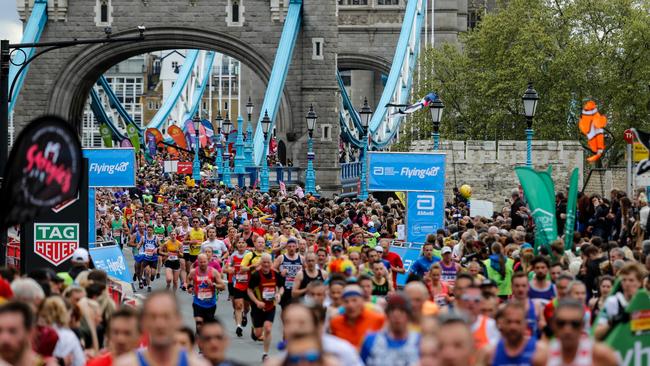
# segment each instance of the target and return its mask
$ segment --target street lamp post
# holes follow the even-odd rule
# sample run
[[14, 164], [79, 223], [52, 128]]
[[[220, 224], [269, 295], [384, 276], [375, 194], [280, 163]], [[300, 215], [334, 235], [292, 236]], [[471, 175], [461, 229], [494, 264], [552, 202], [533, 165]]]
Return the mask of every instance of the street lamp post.
[[219, 110], [216, 119], [216, 127], [217, 133], [215, 137], [216, 139], [216, 151], [215, 164], [217, 168], [217, 177], [223, 174], [222, 146], [222, 133], [221, 135], [223, 120]]
[[229, 146], [228, 137], [230, 133], [232, 128], [232, 124], [230, 120], [228, 115], [226, 115], [226, 118], [222, 124], [222, 128], [225, 140], [225, 145], [223, 154], [224, 158], [224, 165], [222, 179], [225, 185], [230, 188], [232, 185], [230, 173], [230, 161]]
[[439, 148], [439, 140], [440, 136], [439, 132], [439, 128], [444, 107], [442, 100], [438, 97], [430, 104], [430, 111], [433, 128], [434, 151], [437, 151]]
[[369, 122], [373, 113], [372, 109], [369, 107], [368, 103], [367, 98], [364, 98], [364, 103], [362, 108], [359, 113], [361, 118], [362, 132], [362, 138], [363, 144], [361, 157], [361, 166], [360, 189], [359, 198], [362, 200], [366, 200], [368, 197], [367, 184], [367, 161], [368, 135], [367, 137]]
[[262, 124], [264, 136], [263, 149], [261, 172], [260, 175], [261, 175], [260, 190], [263, 194], [269, 191], [269, 172], [267, 158], [267, 149], [268, 143], [267, 139], [271, 123], [271, 121], [268, 115], [268, 111], [265, 111], [264, 117], [261, 122]]
[[237, 119], [237, 131], [235, 144], [235, 148], [236, 154], [234, 160], [234, 172], [237, 176], [239, 182], [245, 172], [245, 168], [244, 145], [243, 137], [244, 121], [240, 115]]
[[306, 116], [307, 125], [308, 129], [308, 142], [307, 165], [305, 191], [313, 195], [316, 191], [315, 184], [315, 174], [313, 165], [313, 161], [315, 157], [313, 150], [313, 132], [315, 127], [316, 119], [318, 118], [314, 110], [313, 105], [310, 104], [310, 109]]
[[534, 132], [532, 126], [534, 117], [536, 112], [537, 104], [539, 99], [539, 95], [533, 87], [532, 82], [529, 82], [528, 87], [523, 96], [522, 95], [522, 99], [524, 106], [524, 114], [527, 120], [526, 138], [527, 142], [527, 148], [526, 165], [531, 168], [532, 165], [532, 140]]
[[250, 168], [254, 166], [253, 161], [253, 133], [252, 122], [253, 106], [250, 96], [246, 105], [247, 117], [248, 121], [246, 131], [246, 136], [244, 148], [245, 166], [246, 168]]
[[197, 112], [192, 120], [193, 126], [195, 130], [195, 144], [194, 148], [195, 152], [193, 162], [193, 170], [192, 177], [198, 185], [200, 183], [201, 178], [200, 173], [200, 169], [201, 167], [199, 159], [199, 144], [200, 146], [199, 136], [200, 118]]

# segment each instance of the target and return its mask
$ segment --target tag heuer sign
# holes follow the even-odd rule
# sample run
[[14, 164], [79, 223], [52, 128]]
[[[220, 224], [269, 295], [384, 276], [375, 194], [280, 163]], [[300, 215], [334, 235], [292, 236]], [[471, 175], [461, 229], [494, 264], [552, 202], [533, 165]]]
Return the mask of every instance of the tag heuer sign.
[[34, 223], [34, 249], [35, 253], [54, 265], [57, 266], [71, 257], [73, 253], [79, 246], [79, 224], [67, 223], [58, 223], [54, 224], [46, 223]]

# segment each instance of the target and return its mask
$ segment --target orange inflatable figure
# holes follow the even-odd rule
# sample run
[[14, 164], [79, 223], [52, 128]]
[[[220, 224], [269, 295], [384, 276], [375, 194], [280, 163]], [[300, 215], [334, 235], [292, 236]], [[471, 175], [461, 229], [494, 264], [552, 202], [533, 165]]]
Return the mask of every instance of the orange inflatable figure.
[[590, 149], [594, 154], [586, 160], [591, 163], [594, 163], [600, 159], [605, 149], [605, 145], [604, 128], [607, 124], [607, 118], [599, 113], [597, 105], [594, 101], [590, 100], [584, 105], [579, 122], [579, 129], [588, 138], [588, 145]]

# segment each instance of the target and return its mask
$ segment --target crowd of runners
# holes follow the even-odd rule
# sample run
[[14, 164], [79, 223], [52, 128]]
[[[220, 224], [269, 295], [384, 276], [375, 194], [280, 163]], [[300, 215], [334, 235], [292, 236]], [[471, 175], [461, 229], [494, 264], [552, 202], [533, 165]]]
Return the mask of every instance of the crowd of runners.
[[[467, 202], [460, 196], [447, 197], [445, 227], [429, 235], [417, 260], [407, 264], [392, 249], [398, 244], [398, 225], [403, 224], [405, 208], [397, 197], [385, 199], [321, 198], [303, 194], [302, 190], [261, 193], [256, 189], [229, 188], [212, 181], [194, 182], [186, 178], [164, 173], [156, 162], [139, 172], [137, 188], [97, 191], [97, 241], [113, 241], [123, 249], [126, 257], [133, 257], [133, 286], [145, 298], [141, 305], [117, 304], [107, 295], [107, 275], [94, 267], [87, 251], [79, 249], [73, 254], [71, 270], [63, 273], [37, 268], [24, 276], [8, 268], [0, 271], [0, 358], [10, 365], [238, 365], [238, 361], [225, 358], [229, 345], [247, 336], [259, 343], [259, 360], [272, 365], [618, 365], [617, 354], [601, 342], [615, 326], [626, 319], [625, 306], [649, 283], [650, 245], [646, 231], [650, 210], [644, 193], [630, 197], [614, 191], [609, 198], [580, 196], [578, 223], [570, 251], [560, 239], [547, 250], [535, 251], [533, 222], [518, 190], [513, 190], [510, 204], [492, 217], [468, 217]], [[227, 297], [235, 326], [229, 330], [216, 315], [217, 297]], [[178, 298], [191, 295], [194, 324], [183, 324]], [[557, 203], [559, 225], [564, 225], [566, 201], [560, 193]], [[164, 281], [166, 289], [151, 289], [154, 281]], [[273, 328], [281, 329], [282, 339], [272, 339]]]

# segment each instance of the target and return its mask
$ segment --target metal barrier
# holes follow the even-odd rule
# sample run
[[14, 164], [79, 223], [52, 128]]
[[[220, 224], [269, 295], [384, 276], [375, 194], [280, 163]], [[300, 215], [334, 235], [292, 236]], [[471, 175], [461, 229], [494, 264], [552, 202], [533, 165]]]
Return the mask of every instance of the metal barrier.
[[341, 197], [352, 197], [358, 195], [360, 186], [361, 162], [353, 162], [349, 163], [341, 163], [341, 176], [340, 174], [341, 182]]

